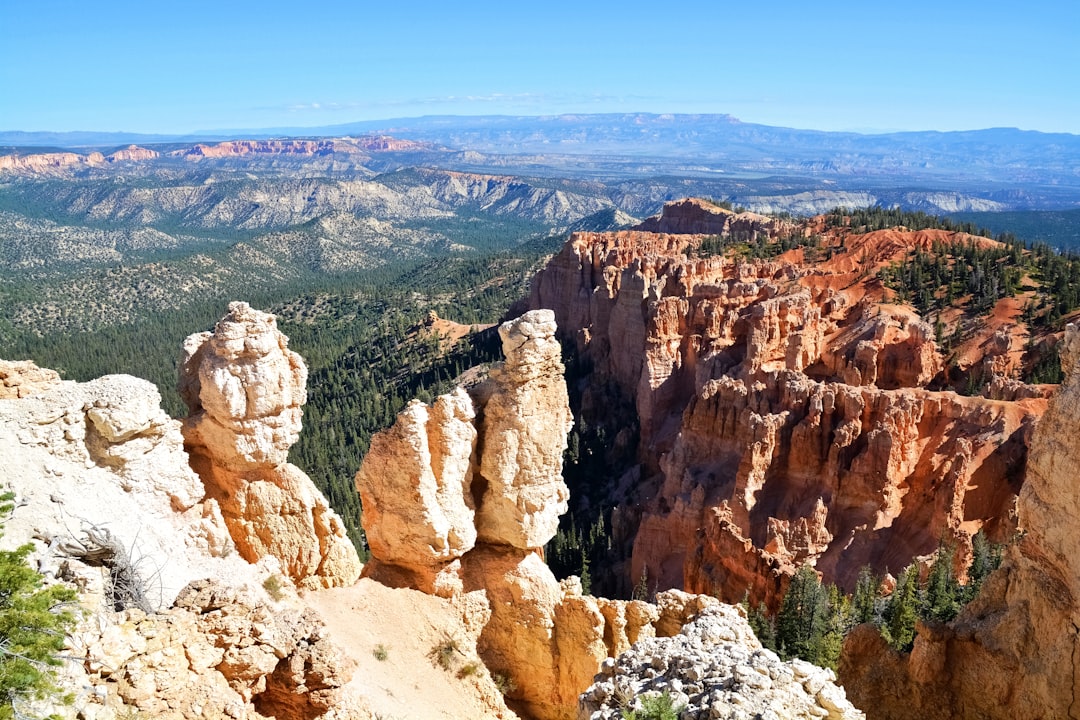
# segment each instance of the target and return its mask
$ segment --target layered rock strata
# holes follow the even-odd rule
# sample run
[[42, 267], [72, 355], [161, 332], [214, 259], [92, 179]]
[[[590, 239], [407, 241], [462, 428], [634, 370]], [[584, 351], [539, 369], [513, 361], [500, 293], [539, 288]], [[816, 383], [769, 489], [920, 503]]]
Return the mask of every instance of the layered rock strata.
[[846, 698], [843, 690], [835, 685], [835, 674], [800, 660], [783, 662], [772, 651], [762, 648], [738, 606], [710, 605], [673, 637], [645, 639], [615, 659], [605, 660], [597, 680], [580, 697], [578, 720], [620, 720], [629, 712], [642, 712], [645, 698], [666, 696], [675, 708], [681, 708], [678, 717], [696, 720], [779, 720], [789, 718], [827, 718], [831, 720], [852, 720], [865, 717]]
[[1002, 566], [986, 580], [979, 595], [948, 625], [920, 624], [912, 653], [902, 654], [890, 650], [872, 626], [858, 627], [845, 642], [840, 668], [842, 680], [857, 703], [869, 709], [869, 718], [993, 718], [1024, 720], [1077, 717], [1077, 658], [1080, 654], [1080, 542], [1074, 529], [1080, 513], [1080, 493], [1075, 482], [1080, 475], [1080, 367], [1080, 329], [1070, 324], [1059, 349], [1066, 380], [1050, 403], [1032, 438], [1026, 477], [1017, 502], [1022, 532], [1006, 550]]
[[239, 553], [252, 563], [267, 555], [275, 557], [289, 577], [303, 587], [328, 587], [352, 584], [359, 575], [360, 562], [339, 518], [304, 472], [287, 462], [288, 450], [297, 439], [301, 426], [301, 407], [306, 400], [306, 368], [299, 356], [287, 348], [287, 338], [277, 330], [275, 318], [236, 301], [212, 332], [199, 333], [186, 338], [181, 366], [179, 389], [190, 413], [183, 426], [185, 442], [193, 466], [206, 484], [207, 495], [218, 503]]
[[[638, 482], [620, 482], [657, 490], [644, 504], [619, 507], [620, 523], [638, 525], [627, 581], [634, 584], [644, 575], [654, 587], [681, 587], [740, 601], [748, 590], [753, 601], [776, 602], [793, 570], [806, 561], [822, 569], [825, 579], [850, 586], [862, 564], [896, 572], [914, 558], [932, 553], [943, 538], [959, 547], [958, 565], [965, 562], [973, 534], [982, 527], [998, 540], [1012, 534], [1012, 506], [1020, 485], [1032, 426], [1045, 406], [1040, 390], [1014, 381], [996, 396], [1023, 400], [968, 398], [928, 388], [943, 379], [947, 365], [934, 337], [953, 328], [936, 329], [908, 307], [896, 304], [875, 273], [917, 248], [928, 250], [936, 244], [993, 242], [947, 231], [880, 231], [859, 235], [837, 230], [811, 242], [812, 224], [800, 230], [807, 245], [765, 261], [702, 252], [705, 235], [665, 233], [704, 230], [732, 237], [729, 212], [686, 203], [667, 206], [662, 217], [645, 226], [662, 232], [575, 233], [533, 282], [529, 307], [551, 309], [592, 369], [582, 405], [595, 408], [613, 404], [609, 388], [632, 400], [640, 427]], [[754, 235], [796, 231], [763, 222], [743, 230]], [[703, 213], [725, 222], [701, 228]]]

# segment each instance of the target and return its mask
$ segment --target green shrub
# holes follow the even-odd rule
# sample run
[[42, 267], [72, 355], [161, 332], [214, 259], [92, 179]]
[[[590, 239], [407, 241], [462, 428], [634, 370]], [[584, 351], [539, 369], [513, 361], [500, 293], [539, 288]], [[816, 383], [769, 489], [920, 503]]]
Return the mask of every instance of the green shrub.
[[678, 720], [679, 714], [683, 709], [684, 705], [676, 705], [670, 694], [665, 691], [658, 695], [641, 696], [641, 710], [623, 710], [622, 715], [624, 720]]
[[446, 635], [441, 641], [434, 646], [428, 656], [441, 668], [448, 671], [454, 668], [455, 658], [459, 655], [463, 655], [458, 640], [452, 636]]
[[264, 580], [263, 585], [264, 588], [273, 600], [278, 601], [284, 597], [284, 586], [280, 578], [276, 575], [271, 575]]

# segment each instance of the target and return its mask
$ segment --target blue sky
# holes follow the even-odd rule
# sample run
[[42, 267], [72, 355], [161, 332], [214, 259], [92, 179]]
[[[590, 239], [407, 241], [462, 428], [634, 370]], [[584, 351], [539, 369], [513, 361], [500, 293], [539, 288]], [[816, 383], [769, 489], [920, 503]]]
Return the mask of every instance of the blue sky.
[[1070, 0], [875, 3], [863, 1], [614, 3], [610, 2], [424, 2], [197, 0], [0, 0], [0, 130], [81, 130], [183, 133], [206, 129], [328, 125], [359, 120], [437, 114], [553, 114], [569, 112], [727, 112], [745, 121], [823, 130], [968, 129], [1002, 126], [1080, 133], [1080, 3]]

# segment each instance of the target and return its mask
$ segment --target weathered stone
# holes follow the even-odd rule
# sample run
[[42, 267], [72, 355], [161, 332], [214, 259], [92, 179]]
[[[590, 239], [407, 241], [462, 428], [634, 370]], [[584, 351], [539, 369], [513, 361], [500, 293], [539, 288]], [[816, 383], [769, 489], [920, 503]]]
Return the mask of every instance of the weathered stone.
[[287, 349], [287, 338], [277, 330], [275, 317], [235, 301], [212, 333], [195, 334], [186, 339], [178, 389], [191, 411], [183, 427], [191, 462], [204, 481], [208, 496], [216, 501], [239, 551], [251, 563], [266, 555], [275, 556], [288, 576], [303, 587], [326, 587], [351, 584], [359, 576], [360, 562], [340, 520], [305, 473], [286, 462], [289, 448], [299, 438], [301, 406], [306, 400], [306, 366], [297, 354]]
[[374, 560], [364, 572], [377, 579], [388, 574], [391, 569], [378, 567], [384, 564], [400, 568], [412, 574], [408, 585], [431, 593], [440, 586], [439, 594], [460, 590], [460, 581], [450, 584], [437, 576], [457, 574], [449, 565], [474, 546], [476, 539], [473, 495], [473, 455], [476, 443], [475, 413], [470, 397], [460, 387], [451, 394], [440, 396], [431, 407], [414, 400], [400, 413], [393, 427], [375, 435], [355, 480], [364, 510], [363, 525]]
[[567, 445], [566, 437], [572, 425], [559, 342], [555, 338], [554, 314], [550, 311], [532, 311], [499, 327], [506, 362], [491, 373], [487, 386], [478, 391], [483, 417], [479, 440], [483, 447], [478, 467], [484, 487], [476, 518], [478, 538], [481, 542], [510, 545], [522, 549], [541, 547], [556, 534], [559, 516], [566, 511], [569, 493], [561, 475], [563, 453]]
[[0, 359], [0, 399], [19, 398], [41, 393], [61, 382], [59, 374], [53, 370], [39, 367], [31, 361], [9, 361]]
[[579, 696], [578, 720], [618, 720], [629, 709], [641, 710], [641, 698], [666, 693], [680, 710], [679, 718], [750, 718], [828, 717], [836, 720], [864, 718], [863, 714], [847, 701], [843, 689], [835, 685], [831, 672], [800, 661], [784, 663], [771, 651], [763, 649], [739, 608], [714, 602], [703, 607], [698, 615], [675, 635], [642, 640], [618, 657], [613, 666]]

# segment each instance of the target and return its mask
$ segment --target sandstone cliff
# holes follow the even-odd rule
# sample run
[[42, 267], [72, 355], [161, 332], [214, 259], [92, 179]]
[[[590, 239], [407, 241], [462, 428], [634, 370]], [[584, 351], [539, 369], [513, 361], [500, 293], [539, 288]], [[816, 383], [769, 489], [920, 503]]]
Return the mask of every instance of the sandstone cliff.
[[755, 213], [747, 212], [735, 212], [703, 200], [690, 198], [665, 204], [662, 212], [643, 221], [635, 229], [647, 232], [660, 233], [717, 235], [729, 235], [733, 233], [742, 233], [750, 237], [758, 232], [775, 233], [784, 223], [779, 220]]
[[[961, 397], [940, 389], [946, 364], [933, 327], [910, 308], [897, 304], [875, 273], [913, 249], [951, 243], [994, 243], [943, 230], [883, 231], [855, 235], [845, 230], [827, 231], [821, 222], [792, 227], [750, 217], [736, 235], [734, 214], [701, 202], [669, 203], [661, 217], [642, 225], [658, 230], [703, 231], [729, 238], [766, 236], [788, 238], [793, 249], [769, 259], [743, 259], [737, 254], [708, 252], [705, 235], [637, 231], [574, 234], [533, 283], [529, 306], [550, 308], [592, 370], [582, 404], [594, 408], [613, 405], [610, 388], [633, 402], [640, 428], [638, 480], [625, 479], [620, 485], [635, 484], [643, 496], [616, 509], [621, 528], [637, 534], [627, 580], [649, 577], [650, 587], [680, 587], [738, 602], [745, 594], [774, 603], [797, 565], [812, 562], [830, 580], [849, 587], [862, 564], [893, 571], [935, 550], [942, 537], [967, 551], [971, 536], [982, 527], [999, 540], [1012, 533], [1011, 509], [1019, 489], [1032, 428], [1045, 405], [1037, 390], [1012, 392], [1013, 401]], [[993, 345], [976, 332], [958, 352], [973, 367]], [[1015, 363], [1002, 362], [999, 371], [1017, 372]]]
[[106, 156], [106, 160], [111, 163], [120, 162], [137, 162], [156, 159], [160, 154], [156, 151], [134, 145], [131, 145], [125, 148], [115, 151]]
[[578, 578], [558, 582], [540, 556], [542, 546], [556, 534], [559, 516], [567, 509], [567, 491], [560, 474], [571, 417], [552, 311], [532, 311], [499, 327], [506, 361], [467, 393], [461, 389], [439, 397], [430, 407], [415, 401], [400, 413], [393, 427], [376, 435], [356, 479], [365, 510], [363, 521], [373, 556], [363, 574], [395, 587], [414, 588], [458, 602], [467, 596], [483, 602], [475, 648], [489, 671], [509, 679], [508, 704], [524, 716], [541, 720], [561, 720], [577, 717], [578, 698], [607, 659], [629, 650], [632, 644], [650, 637], [673, 635], [704, 609], [718, 604], [714, 598], [673, 591], [658, 594], [656, 604], [584, 596]]
[[949, 625], [920, 625], [912, 652], [903, 656], [888, 649], [872, 626], [859, 627], [846, 641], [839, 671], [845, 685], [870, 718], [1007, 718], [1020, 720], [1075, 717], [1080, 617], [1080, 553], [1074, 528], [1080, 507], [1076, 478], [1080, 476], [1080, 444], [1075, 433], [1080, 421], [1080, 330], [1070, 324], [1061, 346], [1062, 367], [1068, 378], [1051, 401], [1032, 438], [1026, 477], [1017, 502], [1022, 533], [1007, 550], [1002, 566], [986, 580], [979, 595]]
[[0, 156], [0, 172], [6, 171], [24, 174], [50, 174], [60, 171], [101, 165], [105, 163], [105, 157], [99, 152], [93, 152], [85, 155], [69, 152], [58, 152], [23, 155], [8, 155]]
[[273, 155], [294, 155], [309, 156], [340, 152], [357, 151], [354, 145], [329, 140], [235, 140], [222, 142], [215, 145], [197, 144], [189, 148], [172, 151], [170, 155], [188, 158], [214, 158], [235, 157], [258, 154]]

